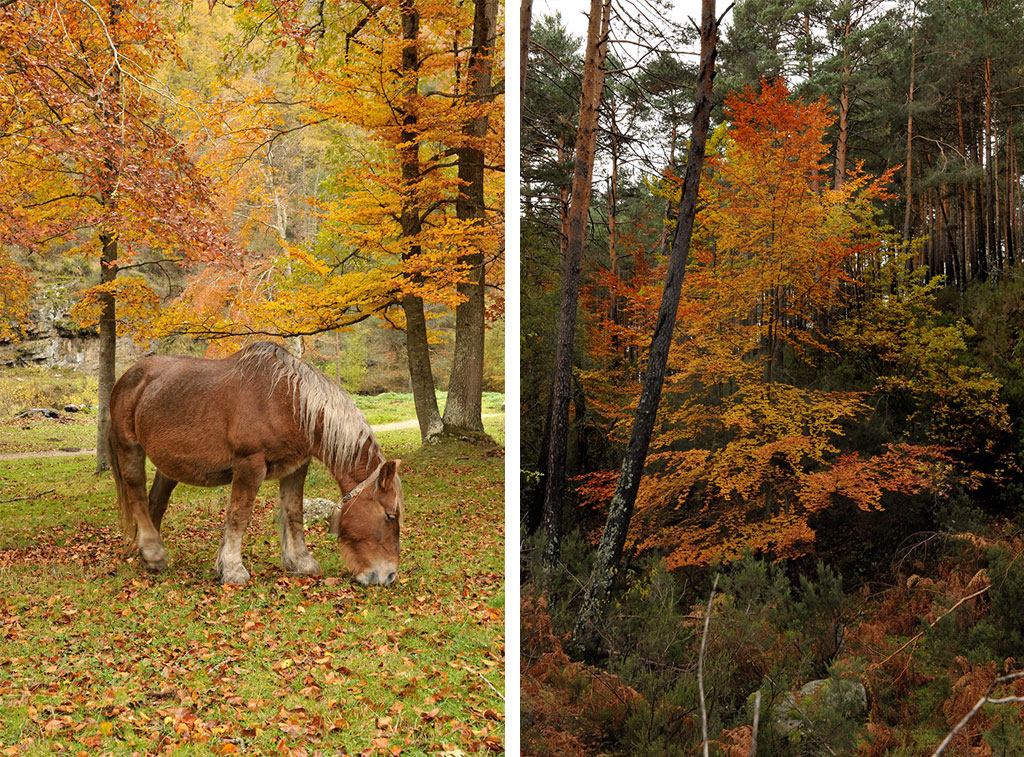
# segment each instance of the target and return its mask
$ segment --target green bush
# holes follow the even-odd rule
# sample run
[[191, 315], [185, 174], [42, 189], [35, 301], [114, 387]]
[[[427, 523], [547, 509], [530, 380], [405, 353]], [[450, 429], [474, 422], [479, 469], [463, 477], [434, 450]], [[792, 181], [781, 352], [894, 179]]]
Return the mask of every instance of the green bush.
[[1013, 657], [1017, 659], [1024, 659], [1024, 613], [1020, 612], [1024, 604], [1024, 561], [1019, 560], [1008, 550], [1001, 548], [993, 548], [989, 553], [989, 566], [988, 571], [992, 586], [988, 592], [991, 603], [991, 611], [989, 620], [999, 633], [992, 641], [998, 657]]

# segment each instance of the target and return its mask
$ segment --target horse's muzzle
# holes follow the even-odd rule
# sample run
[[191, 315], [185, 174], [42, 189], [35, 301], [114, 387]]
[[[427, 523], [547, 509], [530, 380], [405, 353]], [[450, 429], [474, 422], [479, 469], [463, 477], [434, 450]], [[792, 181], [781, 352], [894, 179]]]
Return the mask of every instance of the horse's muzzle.
[[395, 581], [397, 573], [394, 569], [386, 568], [381, 570], [375, 569], [366, 571], [360, 574], [355, 577], [358, 582], [363, 585], [388, 585]]

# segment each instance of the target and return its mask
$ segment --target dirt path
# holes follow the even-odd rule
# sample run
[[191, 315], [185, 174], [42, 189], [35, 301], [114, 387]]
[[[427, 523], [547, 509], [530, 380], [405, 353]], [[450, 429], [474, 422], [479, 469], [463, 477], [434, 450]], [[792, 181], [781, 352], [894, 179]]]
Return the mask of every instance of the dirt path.
[[[46, 458], [74, 456], [96, 455], [96, 448], [89, 449], [64, 449], [11, 453], [0, 453], [0, 461], [34, 458]], [[371, 426], [374, 432], [383, 432], [416, 428], [419, 424], [416, 419], [407, 420]], [[502, 413], [491, 413], [480, 416], [484, 418], [501, 417]]]

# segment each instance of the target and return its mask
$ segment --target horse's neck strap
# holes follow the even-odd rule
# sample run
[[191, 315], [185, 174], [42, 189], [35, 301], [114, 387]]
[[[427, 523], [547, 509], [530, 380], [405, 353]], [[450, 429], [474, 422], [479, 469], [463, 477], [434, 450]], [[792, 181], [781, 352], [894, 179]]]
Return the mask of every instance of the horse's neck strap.
[[355, 497], [366, 488], [369, 484], [377, 479], [383, 466], [386, 462], [382, 460], [368, 477], [358, 484], [346, 494], [342, 498], [335, 509], [338, 510], [343, 505]]

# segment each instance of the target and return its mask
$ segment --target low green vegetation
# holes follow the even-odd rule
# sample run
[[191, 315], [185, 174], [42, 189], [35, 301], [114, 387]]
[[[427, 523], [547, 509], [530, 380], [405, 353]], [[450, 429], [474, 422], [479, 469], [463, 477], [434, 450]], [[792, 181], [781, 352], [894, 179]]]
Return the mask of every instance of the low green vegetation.
[[51, 369], [35, 366], [23, 366], [0, 369], [0, 420], [5, 420], [23, 411], [38, 407], [60, 409], [71, 404], [83, 407], [95, 406], [98, 393], [98, 383], [96, 378], [71, 369]]
[[77, 414], [66, 414], [60, 419], [53, 419], [42, 417], [18, 418], [8, 418], [0, 421], [0, 455], [7, 454], [32, 453], [53, 450], [72, 451], [96, 447], [97, 429], [95, 413], [79, 413]]
[[[456, 754], [502, 750], [504, 729], [503, 457], [465, 444], [420, 449], [417, 429], [379, 433], [387, 455], [401, 458], [407, 510], [402, 536], [403, 559], [399, 580], [390, 587], [365, 588], [352, 583], [324, 523], [307, 525], [309, 546], [325, 570], [320, 578], [290, 578], [281, 571], [275, 520], [277, 485], [272, 481], [261, 489], [242, 551], [254, 578], [244, 589], [218, 586], [213, 566], [229, 489], [177, 488], [162, 529], [172, 560], [165, 574], [147, 575], [117, 529], [110, 476], [96, 476], [89, 456], [21, 458], [0, 463], [0, 748], [17, 747], [17, 754], [85, 753], [282, 754]], [[0, 449], [23, 446], [26, 432], [66, 440], [95, 426], [85, 421], [66, 424], [40, 421], [36, 427], [0, 426]], [[313, 468], [306, 495], [337, 498], [337, 487], [322, 467]], [[489, 434], [501, 440], [501, 417], [486, 420]]]
[[[354, 401], [367, 417], [371, 424], [382, 424], [400, 421], [415, 417], [415, 410], [412, 393], [385, 392], [377, 395], [353, 395]], [[504, 413], [504, 394], [496, 392], [483, 392], [482, 411], [483, 415]], [[448, 392], [437, 391], [438, 408], [443, 412]]]

